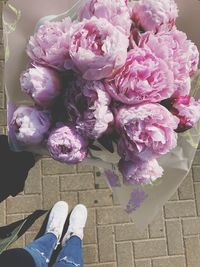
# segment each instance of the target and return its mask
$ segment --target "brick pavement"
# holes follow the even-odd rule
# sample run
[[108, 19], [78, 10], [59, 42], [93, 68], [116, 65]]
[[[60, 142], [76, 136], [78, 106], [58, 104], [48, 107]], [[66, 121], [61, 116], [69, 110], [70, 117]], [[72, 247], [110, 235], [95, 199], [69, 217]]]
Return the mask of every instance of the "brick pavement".
[[[22, 218], [37, 208], [50, 208], [57, 200], [67, 200], [71, 208], [78, 203], [82, 202], [88, 206], [89, 214], [87, 226], [85, 231], [84, 246], [85, 267], [200, 267], [200, 147], [197, 152], [191, 172], [180, 187], [176, 193], [166, 205], [151, 225], [143, 232], [139, 232], [119, 206], [105, 183], [98, 170], [80, 165], [74, 166], [69, 166], [58, 163], [48, 158], [45, 158], [38, 162], [34, 168], [30, 173], [23, 193], [0, 204], [0, 225], [6, 224]], [[5, 96], [3, 92], [2, 76], [3, 68], [3, 50], [1, 44], [0, 54], [0, 133], [5, 133], [6, 118], [5, 101]], [[15, 243], [14, 247], [22, 246], [31, 241], [35, 236], [43, 219], [42, 217], [31, 229], [28, 233]], [[0, 29], [0, 40], [2, 40], [2, 32]]]

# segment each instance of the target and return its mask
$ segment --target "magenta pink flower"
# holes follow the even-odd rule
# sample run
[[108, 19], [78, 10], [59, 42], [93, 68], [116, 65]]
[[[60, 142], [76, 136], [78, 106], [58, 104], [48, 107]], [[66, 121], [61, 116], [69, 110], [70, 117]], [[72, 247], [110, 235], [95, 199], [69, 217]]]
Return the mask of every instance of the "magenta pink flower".
[[136, 159], [132, 161], [125, 161], [121, 159], [119, 163], [119, 169], [123, 176], [125, 183], [132, 184], [138, 184], [142, 185], [146, 184], [150, 184], [163, 175], [163, 171], [162, 167], [158, 164], [157, 160], [154, 159], [150, 161], [143, 161], [139, 159]]
[[104, 18], [108, 20], [112, 25], [116, 27], [124, 34], [129, 37], [130, 33], [131, 22], [129, 9], [125, 0], [114, 0], [116, 1], [110, 0], [88, 0], [80, 12], [80, 18], [81, 20], [85, 19], [89, 19], [94, 16], [98, 18]]
[[19, 142], [24, 145], [37, 145], [41, 144], [48, 132], [51, 125], [51, 119], [50, 112], [48, 111], [42, 111], [38, 109], [28, 106], [22, 105], [17, 108], [13, 115], [13, 117], [9, 126]]
[[70, 18], [67, 18], [61, 22], [47, 22], [43, 25], [41, 25], [35, 34], [30, 39], [27, 48], [27, 53], [30, 58], [35, 62], [46, 66], [50, 66], [57, 69], [62, 70], [71, 68], [71, 62], [69, 54], [70, 32], [71, 22]]
[[100, 137], [108, 128], [109, 124], [113, 122], [113, 115], [109, 108], [109, 105], [111, 100], [109, 94], [105, 90], [103, 82], [99, 81], [86, 81], [81, 79], [77, 79], [69, 85], [69, 88], [67, 89], [66, 96], [65, 105], [70, 115], [76, 122], [77, 127], [88, 137], [92, 139], [96, 139]]
[[128, 44], [128, 37], [123, 34], [116, 28], [105, 19], [93, 17], [89, 20], [85, 19], [81, 22], [73, 25], [71, 31], [72, 32], [71, 37], [70, 49], [69, 52], [74, 64], [78, 71], [80, 71], [84, 79], [89, 80], [99, 80], [106, 77], [110, 76], [115, 70], [120, 68], [126, 61]]
[[127, 60], [123, 67], [118, 70], [112, 77], [106, 80], [106, 88], [110, 95], [115, 99], [123, 103], [132, 105], [147, 102], [158, 102], [169, 97], [174, 93], [173, 74], [171, 70], [168, 67], [164, 60], [157, 57], [148, 49], [136, 48], [131, 50], [128, 54]]
[[20, 80], [22, 91], [26, 93], [31, 96], [35, 103], [42, 107], [47, 107], [51, 106], [54, 102], [57, 96], [60, 94], [61, 90], [61, 83], [59, 75], [57, 72], [49, 68], [44, 67], [40, 66], [37, 66], [30, 68], [23, 72], [20, 78]]
[[148, 48], [158, 57], [162, 59], [167, 63], [169, 68], [173, 71], [174, 77], [174, 95], [185, 95], [189, 94], [191, 88], [190, 81], [190, 77], [197, 71], [199, 59], [199, 53], [197, 47], [189, 40], [187, 40], [186, 34], [180, 31], [174, 29], [170, 32], [162, 32], [155, 35], [149, 32], [142, 35], [139, 44], [140, 47], [144, 48]]
[[52, 158], [56, 160], [61, 162], [75, 164], [84, 160], [87, 155], [87, 142], [85, 138], [83, 138], [75, 127], [71, 125], [66, 125], [60, 124], [50, 133], [47, 144], [47, 147]]
[[200, 117], [200, 100], [196, 101], [193, 97], [187, 96], [181, 96], [170, 100], [172, 105], [170, 109], [172, 113], [180, 119], [180, 121], [177, 129], [175, 130], [178, 132], [183, 132], [189, 129], [194, 127], [197, 122], [199, 121]]
[[165, 154], [176, 146], [177, 142], [177, 135], [174, 131], [178, 127], [179, 119], [171, 114], [167, 109], [159, 104], [144, 104], [139, 106], [127, 107], [122, 107], [119, 111], [116, 117], [116, 126], [121, 136], [118, 146], [119, 153], [122, 158], [127, 161], [131, 160], [136, 157], [138, 157], [145, 161], [153, 159], [161, 155]]
[[174, 0], [139, 0], [133, 7], [132, 14], [132, 18], [137, 27], [142, 28], [142, 30], [147, 31], [152, 31], [156, 33], [159, 31], [168, 31], [172, 29], [175, 24], [176, 19], [178, 15], [178, 11], [177, 6]]

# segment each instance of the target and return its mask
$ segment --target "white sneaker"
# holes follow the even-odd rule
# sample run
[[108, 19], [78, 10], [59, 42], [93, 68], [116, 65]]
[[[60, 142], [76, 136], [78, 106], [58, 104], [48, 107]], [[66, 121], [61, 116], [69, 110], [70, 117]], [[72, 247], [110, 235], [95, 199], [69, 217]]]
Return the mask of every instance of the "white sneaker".
[[46, 233], [52, 233], [56, 235], [58, 242], [57, 240], [57, 245], [59, 244], [62, 234], [65, 223], [67, 218], [68, 212], [68, 205], [67, 203], [63, 201], [60, 201], [55, 204], [50, 213], [46, 229]]
[[67, 232], [63, 238], [62, 242], [62, 246], [64, 246], [67, 240], [72, 236], [78, 236], [82, 241], [83, 237], [83, 230], [86, 224], [87, 218], [87, 209], [84, 205], [80, 204], [78, 204], [73, 210], [70, 216], [69, 225]]

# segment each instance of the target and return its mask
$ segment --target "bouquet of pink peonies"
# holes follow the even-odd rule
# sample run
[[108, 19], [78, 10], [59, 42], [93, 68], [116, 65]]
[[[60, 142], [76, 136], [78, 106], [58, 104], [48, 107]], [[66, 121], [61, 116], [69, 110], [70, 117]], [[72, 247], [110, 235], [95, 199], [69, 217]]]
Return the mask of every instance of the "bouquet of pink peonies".
[[[21, 94], [17, 94], [8, 85], [8, 127], [11, 146], [16, 150], [29, 150], [40, 153], [48, 153], [54, 159], [63, 163], [74, 164], [81, 162], [102, 168], [109, 185], [118, 196], [127, 213], [134, 214], [138, 222], [147, 214], [147, 210], [157, 202], [164, 203], [174, 192], [189, 170], [200, 136], [199, 122], [200, 116], [200, 100], [195, 98], [199, 80], [198, 71], [199, 53], [194, 43], [188, 39], [185, 33], [177, 29], [175, 24], [178, 16], [178, 9], [174, 0], [141, 0], [137, 2], [129, 2], [125, 0], [79, 0], [68, 12], [57, 15], [43, 12], [45, 16], [31, 24], [33, 32], [27, 31], [23, 50], [28, 56], [15, 75], [15, 83], [20, 85]], [[6, 51], [14, 49], [10, 45], [10, 36], [8, 32], [11, 28], [11, 23], [4, 22], [4, 26], [7, 45]], [[19, 7], [10, 6], [11, 11], [20, 17], [15, 30], [20, 29], [23, 15]], [[166, 182], [169, 186], [161, 201], [158, 197], [166, 187]], [[150, 222], [157, 210], [154, 206], [152, 213], [146, 223]], [[178, 177], [173, 184], [169, 176]], [[6, 65], [10, 69], [9, 61], [13, 60], [11, 54]], [[21, 8], [25, 10], [25, 4], [20, 0]], [[194, 77], [193, 86], [190, 81]]]

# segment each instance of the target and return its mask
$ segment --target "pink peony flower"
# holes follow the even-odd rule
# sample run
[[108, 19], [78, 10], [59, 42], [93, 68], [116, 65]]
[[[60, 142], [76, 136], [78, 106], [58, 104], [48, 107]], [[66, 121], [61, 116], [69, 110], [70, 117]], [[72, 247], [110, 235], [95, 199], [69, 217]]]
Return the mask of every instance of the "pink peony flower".
[[118, 151], [120, 155], [124, 160], [128, 161], [138, 157], [145, 161], [148, 160], [154, 159], [159, 156], [165, 154], [172, 149], [177, 145], [177, 135], [174, 131], [178, 127], [179, 119], [171, 114], [167, 109], [159, 104], [144, 104], [139, 106], [127, 107], [122, 107], [116, 116], [116, 126], [121, 136], [118, 145]]
[[119, 163], [119, 169], [122, 174], [125, 181], [125, 183], [134, 184], [150, 184], [163, 175], [163, 171], [162, 167], [158, 164], [157, 160], [154, 159], [150, 161], [145, 161], [145, 162], [139, 159], [135, 159], [134, 161], [124, 161], [122, 158]]
[[42, 111], [38, 109], [28, 106], [22, 105], [17, 108], [13, 115], [13, 117], [9, 126], [15, 134], [16, 138], [21, 144], [26, 145], [36, 145], [41, 144], [45, 137], [45, 136], [48, 132], [51, 125], [51, 117], [49, 112], [47, 111]]
[[66, 125], [60, 124], [62, 125], [57, 125], [57, 127], [50, 133], [47, 144], [47, 147], [52, 158], [56, 160], [61, 162], [75, 164], [84, 160], [87, 155], [87, 143], [86, 139], [82, 137], [75, 127], [71, 125]]
[[72, 30], [70, 48], [69, 52], [75, 66], [81, 73], [84, 79], [89, 80], [99, 80], [106, 77], [110, 76], [115, 70], [119, 68], [125, 63], [127, 55], [128, 42], [128, 37], [123, 34], [118, 30], [104, 18], [99, 18], [93, 17], [89, 20], [84, 19], [82, 22], [73, 25]]
[[159, 31], [168, 31], [172, 29], [175, 24], [176, 19], [178, 16], [178, 11], [177, 6], [174, 0], [139, 0], [133, 7], [132, 14], [132, 18], [137, 27], [142, 28], [142, 30], [147, 31], [153, 31], [155, 34]]
[[70, 115], [76, 122], [77, 127], [88, 137], [92, 139], [98, 139], [108, 128], [109, 124], [113, 122], [113, 115], [109, 108], [109, 105], [111, 100], [109, 94], [105, 90], [103, 82], [99, 81], [87, 81], [80, 79], [75, 80], [70, 86], [69, 90], [67, 90], [66, 97], [65, 105]]
[[131, 22], [129, 9], [125, 0], [114, 0], [116, 1], [108, 0], [88, 0], [80, 12], [80, 18], [81, 20], [85, 19], [89, 19], [94, 16], [98, 18], [104, 18], [108, 20], [112, 25], [116, 27], [124, 34], [129, 37], [130, 33]]
[[172, 105], [170, 109], [172, 113], [173, 114], [179, 118], [180, 120], [178, 127], [176, 130], [178, 132], [183, 132], [189, 129], [194, 127], [197, 122], [199, 121], [200, 117], [200, 100], [196, 101], [193, 97], [187, 96], [181, 96], [170, 100]]
[[70, 32], [70, 28], [72, 24], [70, 18], [67, 18], [61, 22], [47, 22], [43, 25], [41, 25], [35, 34], [30, 39], [27, 48], [27, 54], [33, 61], [42, 65], [49, 66], [60, 70], [69, 69], [71, 68], [71, 62], [69, 54]]
[[136, 48], [131, 50], [128, 54], [127, 60], [123, 67], [118, 70], [112, 77], [106, 80], [106, 89], [113, 98], [123, 103], [132, 105], [141, 103], [146, 102], [158, 102], [169, 97], [174, 93], [173, 80], [173, 73], [168, 67], [164, 60], [157, 57], [148, 49]]
[[168, 64], [169, 68], [173, 71], [174, 77], [174, 95], [184, 95], [189, 94], [191, 88], [190, 81], [190, 77], [197, 71], [199, 59], [199, 53], [197, 47], [189, 40], [187, 40], [186, 34], [175, 29], [170, 32], [162, 32], [155, 35], [149, 32], [142, 35], [139, 43], [139, 47], [145, 48], [149, 48], [156, 56], [164, 60]]
[[56, 98], [60, 93], [61, 89], [61, 83], [59, 75], [57, 72], [49, 68], [39, 66], [35, 66], [35, 67], [30, 68], [21, 74], [20, 80], [22, 91], [26, 93], [31, 96], [35, 103], [42, 107], [47, 107], [51, 106], [54, 102]]

